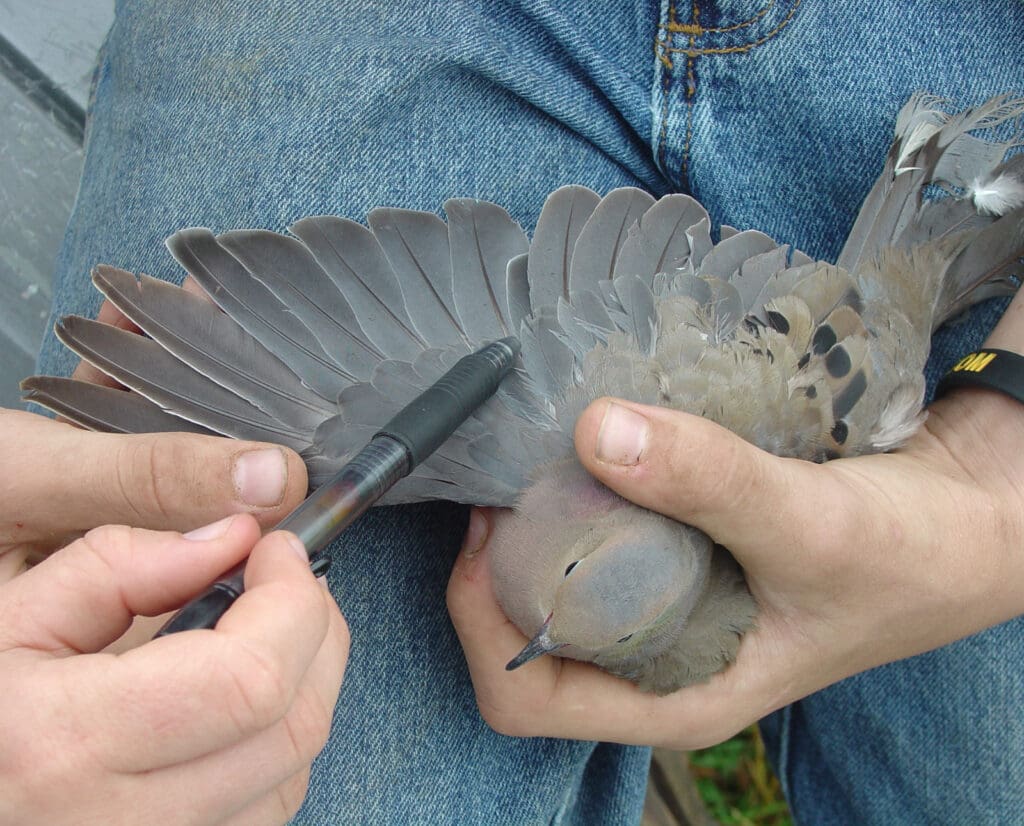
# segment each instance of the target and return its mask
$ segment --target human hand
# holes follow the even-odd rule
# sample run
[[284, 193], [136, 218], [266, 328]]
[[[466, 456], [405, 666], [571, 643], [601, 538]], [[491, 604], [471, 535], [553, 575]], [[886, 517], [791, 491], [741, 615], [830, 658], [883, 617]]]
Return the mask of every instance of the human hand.
[[1024, 607], [1024, 565], [1018, 557], [1024, 533], [1024, 406], [990, 391], [960, 391], [933, 406], [926, 426], [897, 453], [839, 460], [822, 465], [773, 457], [707, 420], [657, 407], [617, 401], [618, 409], [638, 413], [649, 429], [636, 463], [616, 464], [596, 457], [623, 453], [598, 442], [609, 399], [592, 403], [576, 424], [576, 446], [581, 462], [596, 477], [629, 500], [698, 527], [731, 550], [746, 570], [748, 582], [760, 608], [757, 627], [744, 637], [735, 663], [708, 681], [659, 698], [579, 661], [546, 656], [511, 673], [503, 667], [528, 641], [503, 615], [492, 594], [486, 539], [491, 513], [476, 510], [448, 589], [449, 610], [465, 650], [482, 715], [497, 731], [522, 736], [561, 736], [692, 749], [719, 742], [765, 714], [854, 673], [939, 646], [1019, 614]]
[[305, 497], [307, 485], [304, 463], [294, 452], [277, 446], [183, 433], [127, 435], [94, 433], [26, 412], [0, 409], [0, 450], [6, 471], [0, 476], [0, 583], [19, 571], [28, 555], [41, 556], [90, 529], [105, 524], [129, 524], [154, 529], [191, 529], [232, 513], [251, 512], [266, 527], [278, 521]]
[[[0, 823], [68, 823], [253, 824], [286, 822], [301, 804], [308, 782], [309, 764], [325, 743], [348, 655], [348, 630], [330, 594], [311, 575], [305, 552], [292, 535], [279, 531], [259, 540], [259, 525], [244, 514], [219, 521], [188, 536], [113, 526], [99, 527], [0, 588], [0, 790]], [[246, 591], [213, 629], [164, 636], [122, 655], [95, 653], [124, 632], [135, 614], [153, 615], [182, 604], [254, 547], [246, 569]]]
[[[187, 530], [234, 513], [251, 512], [265, 528], [273, 525], [300, 503], [308, 491], [305, 464], [294, 451], [275, 445], [182, 433], [127, 435], [94, 433], [24, 412], [0, 409], [0, 454], [8, 471], [0, 476], [0, 583], [23, 569], [26, 558], [38, 558], [101, 524], [126, 524], [153, 529]], [[112, 304], [104, 303], [98, 314], [98, 321], [138, 331]], [[84, 361], [75, 372], [75, 378], [113, 386], [117, 383]], [[206, 296], [194, 282], [186, 282], [185, 289]]]
[[[88, 530], [103, 524], [130, 524], [143, 528], [187, 530], [233, 513], [250, 512], [266, 527], [275, 524], [301, 501], [308, 491], [305, 464], [294, 451], [275, 445], [182, 433], [125, 435], [95, 433], [24, 412], [0, 409], [0, 455], [4, 456], [5, 466], [14, 470], [0, 476], [0, 583], [22, 570], [26, 559], [44, 555]], [[85, 362], [75, 373], [76, 378], [111, 385], [115, 383]], [[124, 327], [132, 326], [110, 304], [103, 304], [98, 320]]]

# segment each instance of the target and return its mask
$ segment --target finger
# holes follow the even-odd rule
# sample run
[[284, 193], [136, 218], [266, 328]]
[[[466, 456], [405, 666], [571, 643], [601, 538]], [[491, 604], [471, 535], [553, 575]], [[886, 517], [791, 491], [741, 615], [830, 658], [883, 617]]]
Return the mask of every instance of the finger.
[[467, 534], [449, 580], [446, 597], [449, 614], [464, 651], [479, 706], [485, 720], [496, 730], [506, 732], [516, 728], [524, 710], [533, 706], [529, 699], [548, 696], [554, 691], [564, 660], [552, 657], [541, 657], [516, 670], [506, 671], [505, 666], [529, 641], [505, 615], [494, 596], [486, 544], [490, 531], [491, 509], [475, 508], [471, 512]]
[[57, 655], [97, 651], [123, 634], [136, 614], [156, 614], [179, 606], [244, 557], [260, 535], [256, 522], [247, 516], [230, 517], [194, 533], [192, 540], [173, 533], [161, 533], [119, 526], [107, 526], [96, 529], [0, 588], [0, 648], [28, 648]]
[[[348, 632], [328, 592], [313, 578], [307, 560], [295, 550], [285, 533], [275, 532], [259, 541], [247, 562], [246, 590], [213, 630], [188, 631], [160, 638], [116, 658], [114, 667], [107, 663], [93, 712], [87, 716], [91, 729], [103, 724], [118, 732], [120, 740], [134, 743], [128, 754], [112, 745], [104, 755], [104, 765], [135, 772], [180, 764], [235, 746], [275, 727], [291, 712], [303, 719], [321, 719], [332, 711], [347, 659]], [[271, 775], [263, 789], [269, 789], [287, 775]], [[131, 697], [132, 703], [111, 703], [108, 698]], [[286, 774], [296, 771], [302, 764], [293, 762]], [[287, 744], [290, 737], [279, 733], [278, 742]], [[158, 739], [145, 734], [154, 730], [162, 733]]]
[[0, 542], [57, 542], [70, 533], [83, 532], [100, 524], [128, 524], [146, 528], [188, 530], [232, 513], [251, 512], [265, 525], [275, 524], [302, 500], [307, 490], [305, 464], [295, 452], [279, 446], [185, 433], [123, 435], [88, 432], [32, 414], [10, 411], [0, 413], [0, 445], [10, 466], [24, 469], [18, 474], [0, 475], [0, 498], [5, 510], [23, 526], [18, 536], [4, 534], [11, 528], [0, 520]]
[[[775, 555], [798, 546], [817, 547], [848, 528], [854, 515], [838, 506], [849, 499], [833, 494], [842, 481], [814, 463], [774, 457], [706, 419], [667, 409], [618, 400], [601, 399], [591, 404], [576, 421], [575, 440], [580, 461], [595, 477], [629, 500], [701, 529], [749, 563], [751, 554]], [[823, 540], [807, 535], [808, 510], [825, 501], [838, 503], [827, 520], [816, 520]]]
[[[96, 320], [128, 331], [137, 333], [141, 332], [139, 327], [132, 322], [108, 300], [104, 300], [97, 314]], [[120, 383], [88, 362], [81, 360], [73, 373], [73, 378], [101, 385], [118, 388], [124, 387]]]
[[278, 826], [291, 822], [300, 809], [308, 793], [310, 773], [308, 769], [295, 774], [263, 797], [253, 802], [223, 821], [222, 826]]
[[284, 793], [277, 806], [271, 805], [269, 811], [288, 811], [299, 806], [305, 793], [305, 778], [299, 787], [297, 778], [305, 777], [313, 760], [327, 742], [342, 677], [347, 646], [347, 634], [339, 636], [332, 628], [299, 686], [293, 702], [281, 719], [267, 728], [217, 751], [153, 771], [146, 771], [169, 801], [187, 797], [211, 812], [217, 822], [244, 806], [246, 810], [260, 810], [278, 795]]

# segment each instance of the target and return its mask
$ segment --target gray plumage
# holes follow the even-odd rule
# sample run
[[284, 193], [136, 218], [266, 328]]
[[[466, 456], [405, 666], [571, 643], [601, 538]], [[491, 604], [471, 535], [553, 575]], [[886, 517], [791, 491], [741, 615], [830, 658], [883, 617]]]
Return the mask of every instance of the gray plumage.
[[344, 463], [384, 421], [471, 349], [514, 331], [522, 338], [522, 365], [453, 438], [383, 500], [392, 503], [437, 498], [510, 508], [496, 517], [491, 551], [495, 591], [508, 616], [533, 640], [515, 664], [547, 652], [587, 660], [661, 694], [707, 677], [730, 663], [757, 610], [733, 557], [700, 531], [636, 507], [590, 478], [575, 458], [571, 432], [581, 410], [598, 396], [612, 395], [700, 414], [775, 454], [815, 461], [892, 449], [910, 437], [922, 421], [923, 370], [933, 329], [979, 298], [1012, 292], [1024, 247], [1024, 161], [1007, 155], [1012, 146], [971, 134], [1022, 116], [1024, 100], [1000, 97], [957, 116], [944, 115], [929, 96], [918, 95], [901, 110], [891, 151], [836, 264], [816, 262], [756, 231], [725, 227], [714, 245], [706, 211], [688, 195], [655, 199], [636, 189], [617, 189], [603, 198], [582, 187], [565, 187], [549, 196], [531, 243], [502, 208], [464, 198], [447, 202], [448, 223], [429, 213], [379, 208], [368, 216], [369, 228], [338, 217], [307, 217], [292, 227], [293, 238], [263, 231], [182, 230], [167, 241], [170, 250], [224, 311], [153, 279], [102, 266], [93, 273], [97, 286], [148, 338], [72, 317], [57, 327], [62, 341], [137, 394], [44, 377], [26, 380], [27, 396], [88, 427], [120, 432], [179, 429], [282, 442], [302, 452], [314, 486]]

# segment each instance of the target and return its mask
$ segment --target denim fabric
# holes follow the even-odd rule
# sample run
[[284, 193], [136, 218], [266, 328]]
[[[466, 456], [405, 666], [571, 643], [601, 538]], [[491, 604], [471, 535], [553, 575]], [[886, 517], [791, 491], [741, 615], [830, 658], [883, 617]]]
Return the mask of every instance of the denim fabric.
[[[548, 190], [575, 181], [601, 191], [623, 185], [696, 194], [718, 223], [760, 228], [817, 256], [834, 257], [882, 161], [896, 112], [911, 92], [924, 88], [963, 106], [1004, 90], [1024, 91], [1024, 4], [1008, 1], [981, 3], [891, 2], [842, 6], [812, 0], [698, 3], [593, 0], [587, 4], [291, 0], [197, 3], [140, 0], [122, 4], [98, 69], [82, 186], [58, 263], [55, 314], [95, 312], [99, 302], [86, 277], [99, 260], [172, 279], [181, 278], [161, 241], [180, 226], [281, 228], [304, 214], [333, 213], [356, 217], [381, 204], [436, 210], [452, 194], [495, 200], [531, 229]], [[444, 586], [465, 525], [465, 512], [447, 504], [376, 510], [347, 532], [337, 547], [329, 583], [353, 630], [353, 649], [330, 744], [314, 765], [310, 795], [297, 823], [626, 823], [639, 819], [649, 755], [645, 748], [497, 736], [479, 720], [464, 663], [444, 608]], [[1011, 822], [1021, 809], [1024, 687], [1015, 674], [1024, 654], [1022, 627], [1014, 622], [952, 647], [850, 679], [768, 719], [764, 730], [800, 823]], [[949, 362], [983, 334], [998, 313], [991, 306], [943, 335], [935, 361]], [[41, 370], [69, 373], [74, 361], [50, 336], [42, 347]]]

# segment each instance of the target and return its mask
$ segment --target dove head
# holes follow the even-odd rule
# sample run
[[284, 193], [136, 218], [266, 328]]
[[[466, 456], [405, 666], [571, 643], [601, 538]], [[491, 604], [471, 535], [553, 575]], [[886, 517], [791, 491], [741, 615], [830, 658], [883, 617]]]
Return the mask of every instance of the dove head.
[[542, 467], [514, 510], [497, 514], [490, 543], [492, 569], [497, 597], [507, 615], [532, 640], [507, 667], [514, 668], [547, 653], [594, 662], [614, 673], [643, 683], [666, 657], [674, 658], [689, 618], [707, 589], [714, 544], [704, 533], [627, 502], [596, 481], [572, 458]]

